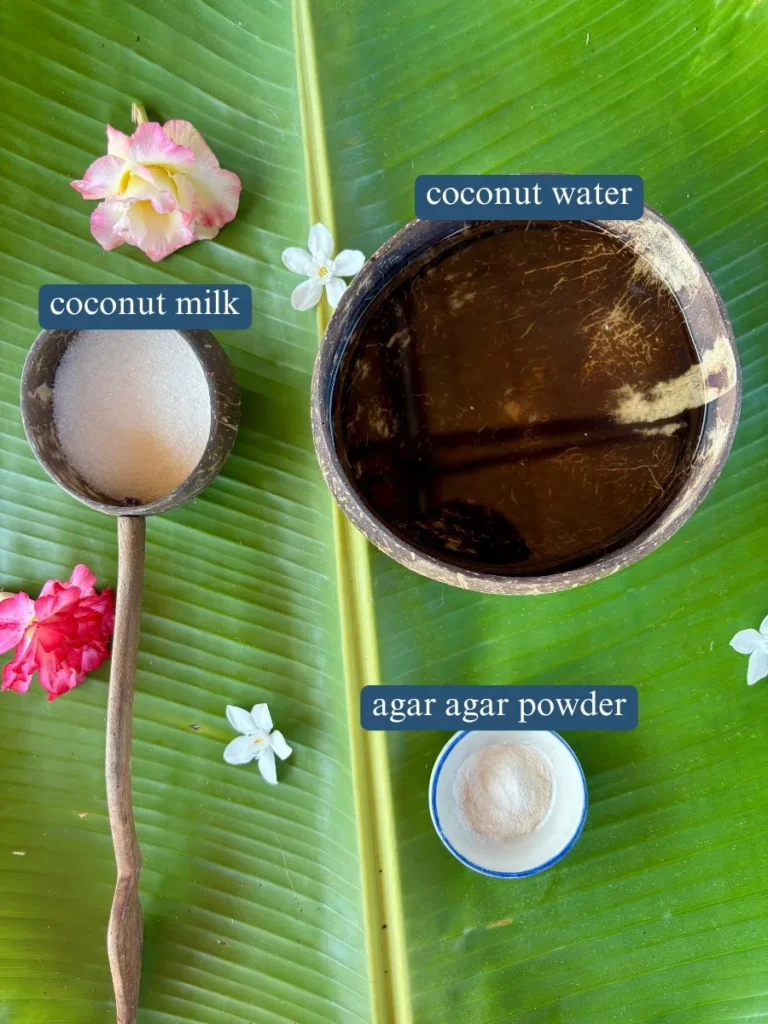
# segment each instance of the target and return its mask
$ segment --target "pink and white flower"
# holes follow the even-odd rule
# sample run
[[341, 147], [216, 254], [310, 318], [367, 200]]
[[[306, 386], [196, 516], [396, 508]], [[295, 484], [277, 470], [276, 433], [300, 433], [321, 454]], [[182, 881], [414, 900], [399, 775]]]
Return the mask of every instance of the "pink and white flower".
[[91, 233], [105, 250], [113, 249], [125, 243], [141, 248], [151, 260], [158, 261], [183, 246], [197, 240], [214, 238], [221, 227], [236, 216], [242, 183], [237, 175], [220, 167], [218, 160], [201, 135], [189, 121], [173, 120], [163, 124], [146, 121], [139, 124], [131, 137], [107, 125], [107, 154], [90, 165], [83, 179], [70, 183], [85, 199], [103, 200], [91, 215]]

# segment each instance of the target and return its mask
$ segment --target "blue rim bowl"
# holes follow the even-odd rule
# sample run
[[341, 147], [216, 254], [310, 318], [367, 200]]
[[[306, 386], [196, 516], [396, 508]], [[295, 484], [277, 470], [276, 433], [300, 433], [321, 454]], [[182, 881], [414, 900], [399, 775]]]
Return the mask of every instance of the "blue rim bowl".
[[[455, 858], [467, 867], [481, 874], [496, 878], [522, 878], [540, 873], [560, 861], [573, 847], [581, 834], [587, 816], [588, 796], [586, 780], [578, 758], [570, 746], [558, 733], [549, 731], [494, 731], [466, 730], [457, 733], [446, 743], [435, 761], [429, 784], [429, 805], [432, 821], [439, 838]], [[531, 745], [546, 758], [552, 768], [553, 780], [553, 798], [549, 813], [533, 833], [501, 842], [474, 836], [461, 821], [453, 792], [456, 773], [466, 757], [481, 747], [493, 743], [521, 743]]]

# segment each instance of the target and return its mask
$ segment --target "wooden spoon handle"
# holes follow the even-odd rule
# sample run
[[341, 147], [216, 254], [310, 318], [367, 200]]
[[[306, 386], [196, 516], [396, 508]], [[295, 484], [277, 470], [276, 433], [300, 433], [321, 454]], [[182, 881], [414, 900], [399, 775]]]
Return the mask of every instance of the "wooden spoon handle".
[[142, 916], [138, 893], [141, 856], [135, 830], [131, 796], [131, 743], [135, 672], [140, 629], [140, 616], [144, 568], [145, 522], [143, 517], [118, 517], [118, 577], [115, 626], [112, 647], [107, 721], [106, 764], [107, 801], [117, 869], [117, 880], [109, 922], [107, 945], [116, 1003], [117, 1024], [135, 1024], [138, 1004], [142, 948]]

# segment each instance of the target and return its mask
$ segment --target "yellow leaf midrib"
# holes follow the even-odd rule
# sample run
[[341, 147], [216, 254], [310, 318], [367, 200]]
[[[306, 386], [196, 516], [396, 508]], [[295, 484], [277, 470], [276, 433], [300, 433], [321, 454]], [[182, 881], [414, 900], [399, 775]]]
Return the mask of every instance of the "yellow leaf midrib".
[[[363, 731], [359, 723], [359, 694], [361, 687], [380, 683], [378, 643], [367, 542], [333, 504], [333, 516], [338, 595], [347, 714], [360, 867], [363, 923], [365, 927], [372, 1024], [408, 1024], [412, 1023], [399, 867], [386, 734]], [[337, 237], [310, 0], [293, 0], [293, 15], [298, 88], [304, 145], [309, 214], [312, 224], [320, 220]], [[318, 332], [321, 337], [329, 319], [325, 299], [317, 309]]]

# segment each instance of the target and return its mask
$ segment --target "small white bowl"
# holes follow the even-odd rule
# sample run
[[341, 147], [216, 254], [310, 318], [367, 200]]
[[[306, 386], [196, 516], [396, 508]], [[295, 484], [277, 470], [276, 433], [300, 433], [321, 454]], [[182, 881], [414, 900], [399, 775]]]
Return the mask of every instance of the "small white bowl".
[[[588, 801], [586, 781], [580, 764], [572, 749], [557, 733], [549, 731], [470, 731], [457, 732], [443, 748], [436, 760], [430, 780], [429, 803], [433, 824], [442, 842], [460, 862], [479, 873], [498, 878], [521, 878], [541, 872], [555, 864], [573, 847], [581, 832], [586, 818]], [[460, 818], [454, 794], [456, 774], [466, 758], [480, 747], [496, 743], [529, 744], [544, 756], [552, 768], [553, 784], [552, 804], [546, 817], [532, 833], [500, 842], [479, 837], [469, 832]]]

